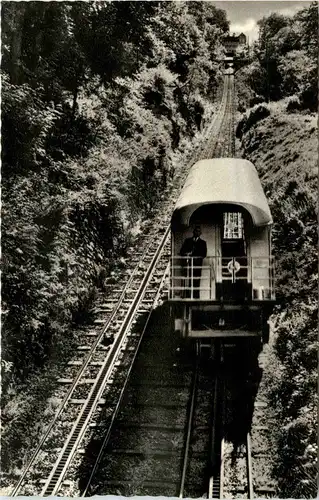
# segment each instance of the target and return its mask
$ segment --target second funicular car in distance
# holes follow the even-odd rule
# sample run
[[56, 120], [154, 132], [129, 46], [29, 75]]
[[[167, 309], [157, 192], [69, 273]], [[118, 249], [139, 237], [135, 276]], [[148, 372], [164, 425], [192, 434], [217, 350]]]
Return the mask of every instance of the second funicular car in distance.
[[268, 319], [275, 299], [274, 288], [274, 264], [271, 252], [271, 231], [272, 219], [269, 207], [254, 165], [248, 160], [236, 158], [217, 158], [199, 161], [192, 167], [175, 207], [171, 222], [171, 256], [169, 297], [174, 318], [175, 331], [180, 331], [183, 337], [210, 338], [262, 336], [267, 342], [268, 332]]

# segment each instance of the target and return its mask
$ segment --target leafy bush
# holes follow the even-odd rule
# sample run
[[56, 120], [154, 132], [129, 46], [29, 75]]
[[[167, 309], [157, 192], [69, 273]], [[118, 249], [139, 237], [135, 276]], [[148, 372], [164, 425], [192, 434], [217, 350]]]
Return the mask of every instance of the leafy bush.
[[260, 103], [264, 102], [264, 98], [262, 96], [256, 95], [255, 96], [251, 98], [249, 102], [249, 106], [252, 107], [258, 104], [262, 104]]
[[[302, 109], [316, 111], [318, 103], [317, 97], [318, 63], [317, 51], [318, 31], [318, 4], [314, 2], [309, 6], [303, 8], [292, 17], [288, 17], [277, 13], [272, 13], [257, 22], [259, 30], [259, 40], [254, 45], [252, 62], [237, 73], [237, 85], [240, 89], [242, 94], [249, 95], [249, 90], [263, 97], [266, 102], [275, 101], [297, 94], [300, 98]], [[245, 86], [246, 90], [241, 89]]]
[[291, 113], [300, 111], [301, 107], [300, 98], [299, 100], [298, 96], [293, 96], [289, 98], [288, 103], [286, 107], [286, 111]]
[[318, 271], [317, 248], [318, 244], [317, 221], [317, 202], [316, 159], [317, 143], [315, 119], [301, 114], [285, 114], [277, 104], [276, 109], [267, 121], [259, 122], [246, 134], [241, 135], [244, 155], [254, 163], [259, 171], [269, 202], [274, 222], [272, 235], [273, 251], [276, 261], [276, 312], [273, 317], [275, 325], [273, 349], [267, 375], [268, 396], [275, 416], [276, 425], [272, 429], [273, 442], [276, 446], [273, 472], [278, 484], [278, 496], [282, 498], [308, 498], [316, 496], [317, 489], [316, 480], [316, 423], [317, 414], [316, 405], [318, 340], [317, 335], [318, 313], [317, 303]]
[[244, 117], [240, 121], [237, 126], [236, 131], [236, 137], [242, 138], [243, 134], [244, 134], [260, 121], [269, 116], [270, 112], [269, 108], [264, 105], [257, 105], [246, 113]]

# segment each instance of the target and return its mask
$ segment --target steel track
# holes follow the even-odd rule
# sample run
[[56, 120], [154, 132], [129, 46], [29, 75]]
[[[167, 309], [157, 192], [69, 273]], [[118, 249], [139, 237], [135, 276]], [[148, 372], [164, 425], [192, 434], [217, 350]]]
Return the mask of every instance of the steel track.
[[[232, 144], [232, 121], [230, 120], [233, 107], [232, 101], [233, 99], [233, 82], [228, 78], [226, 78], [224, 86], [221, 104], [213, 122], [209, 129], [209, 134], [213, 135], [213, 140], [209, 141], [208, 145], [200, 156], [200, 158], [206, 158], [209, 156], [215, 156], [217, 142], [216, 137], [220, 137], [221, 129], [228, 129], [228, 133], [225, 134], [225, 139], [224, 144]], [[195, 396], [197, 387], [198, 365], [197, 366], [194, 376], [193, 386], [190, 407], [190, 411], [188, 419], [188, 426], [186, 436], [183, 464], [179, 490], [179, 497], [182, 498], [184, 491], [186, 476], [186, 472], [189, 458], [190, 442], [190, 438], [193, 418], [194, 414]], [[80, 496], [84, 496], [88, 493], [90, 485], [96, 472], [102, 456], [110, 438], [111, 432], [111, 426], [107, 432], [100, 450], [87, 486]], [[116, 414], [113, 416], [112, 423], [114, 423]], [[121, 394], [123, 397], [123, 392]]]
[[226, 83], [226, 94], [224, 100], [224, 110], [220, 128], [219, 129], [216, 141], [214, 146], [212, 149], [212, 155], [216, 157], [233, 157], [235, 154], [234, 129], [234, 80], [232, 75], [225, 75]]
[[225, 78], [222, 98], [220, 107], [216, 118], [211, 127], [211, 138], [208, 142], [207, 147], [199, 158], [201, 159], [226, 156], [228, 155], [226, 151], [225, 145], [233, 143], [233, 138], [230, 132], [229, 125], [227, 130], [226, 124], [229, 122], [230, 115], [233, 110], [233, 81], [227, 74]]
[[[69, 464], [83, 435], [93, 413], [98, 404], [105, 385], [109, 376], [124, 339], [128, 326], [132, 321], [140, 299], [144, 292], [160, 252], [167, 243], [169, 235], [169, 226], [167, 226], [163, 237], [135, 297], [131, 302], [124, 320], [115, 340], [108, 353], [97, 378], [91, 389], [86, 401], [81, 409], [69, 435], [41, 492], [41, 496], [55, 494], [60, 486]], [[25, 479], [32, 466], [42, 450], [44, 444], [71, 398], [86, 369], [90, 363], [94, 353], [105, 337], [112, 322], [123, 305], [134, 279], [135, 274], [139, 269], [140, 264], [137, 264], [131, 276], [124, 287], [114, 307], [101, 330], [97, 336], [89, 352], [67, 392], [60, 407], [37, 447], [13, 491], [12, 496], [18, 495]], [[225, 79], [222, 102], [207, 133], [211, 136], [215, 137], [221, 127], [220, 123], [229, 107], [229, 99], [231, 99], [231, 92], [229, 80]], [[202, 158], [210, 155], [212, 139], [200, 156]], [[147, 260], [147, 255], [153, 252], [150, 244], [142, 255], [143, 261]], [[188, 168], [193, 164], [195, 158], [191, 159]], [[181, 180], [181, 186], [186, 176], [187, 168], [185, 174]]]
[[189, 456], [190, 452], [191, 432], [192, 432], [194, 418], [196, 394], [198, 385], [199, 369], [199, 365], [200, 349], [199, 340], [196, 343], [196, 362], [193, 379], [192, 386], [190, 403], [187, 421], [188, 421], [187, 426], [184, 454], [182, 471], [180, 484], [179, 491], [179, 498], [184, 498], [184, 492], [186, 477], [187, 468], [190, 458]]
[[[139, 264], [137, 264], [134, 269], [122, 292], [120, 297], [114, 307], [100, 332], [97, 336], [90, 350], [67, 392], [67, 393], [63, 400], [61, 405], [49, 426], [46, 430], [26, 467], [17, 484], [11, 496], [15, 496], [17, 495], [26, 475], [36, 459], [43, 446], [66, 406], [70, 400], [83, 375], [84, 372], [92, 359], [95, 352], [108, 330], [111, 323], [116, 317], [116, 315], [123, 304], [126, 294], [133, 282], [135, 275], [139, 268]], [[147, 255], [150, 249], [151, 243], [146, 249], [142, 255], [142, 260], [147, 259]], [[128, 313], [129, 314], [130, 307], [127, 307]]]
[[208, 499], [216, 498], [223, 499], [224, 468], [224, 444], [223, 430], [224, 420], [225, 398], [225, 387], [222, 378], [216, 375], [213, 405], [212, 430], [211, 441], [212, 452], [211, 459], [212, 474], [209, 479], [208, 490]]
[[[138, 344], [135, 350], [133, 358], [131, 361], [130, 366], [125, 377], [119, 397], [118, 397], [115, 409], [113, 412], [111, 420], [109, 424], [97, 457], [85, 488], [81, 493], [81, 496], [86, 496], [89, 490], [91, 483], [99, 464], [103, 454], [104, 450], [108, 443], [114, 423], [119, 411], [127, 386], [129, 382], [132, 370], [142, 342], [152, 313], [155, 305], [160, 295], [164, 282], [166, 276], [165, 272], [158, 288], [154, 302], [154, 304], [150, 310], [145, 320], [144, 326], [139, 339]], [[167, 265], [166, 272], [168, 273], [169, 268]]]
[[252, 466], [251, 442], [251, 440], [250, 433], [247, 433], [246, 444], [246, 457], [247, 477], [247, 482], [248, 498], [253, 500], [254, 496], [253, 487]]
[[93, 386], [85, 404], [80, 413], [56, 462], [46, 483], [41, 493], [41, 496], [52, 495], [56, 494], [69, 464], [84, 433], [91, 417], [102, 395], [106, 383], [114, 366], [114, 363], [118, 356], [122, 345], [125, 339], [132, 321], [137, 311], [138, 306], [145, 291], [161, 253], [168, 239], [169, 231], [168, 227], [165, 233], [145, 275], [138, 291], [131, 305], [117, 337], [105, 361], [98, 378]]
[[[113, 321], [116, 320], [119, 309], [122, 307], [128, 291], [130, 288], [140, 267], [140, 262], [135, 267], [122, 292], [118, 300], [100, 332], [99, 332], [82, 364], [66, 394], [59, 409], [41, 439], [36, 449], [27, 465], [14, 490], [11, 496], [16, 496], [27, 474], [40, 452], [47, 439], [68, 403], [71, 399], [87, 367], [92, 360], [95, 353], [99, 345], [100, 345]], [[150, 243], [142, 254], [141, 260], [144, 262], [149, 260], [149, 253], [153, 243]], [[126, 319], [130, 316], [130, 311], [134, 304], [134, 300], [132, 300], [130, 304], [125, 304], [125, 309], [127, 312]], [[165, 243], [167, 239], [167, 233], [165, 233]], [[108, 359], [111, 355], [112, 351], [107, 355]], [[125, 326], [125, 321], [121, 320]]]
[[[216, 378], [213, 407], [214, 408], [213, 415], [212, 445], [213, 444], [215, 453], [213, 463], [214, 472], [209, 481], [208, 496], [209, 499], [213, 498], [224, 499], [224, 488], [225, 453], [225, 442], [223, 429], [224, 423], [226, 404], [225, 384], [224, 384], [222, 379]], [[252, 466], [251, 439], [249, 431], [246, 436], [245, 450], [246, 466], [246, 478], [247, 484], [246, 488], [247, 498], [252, 500], [254, 497], [253, 485]], [[220, 417], [220, 421], [218, 422], [217, 413]]]

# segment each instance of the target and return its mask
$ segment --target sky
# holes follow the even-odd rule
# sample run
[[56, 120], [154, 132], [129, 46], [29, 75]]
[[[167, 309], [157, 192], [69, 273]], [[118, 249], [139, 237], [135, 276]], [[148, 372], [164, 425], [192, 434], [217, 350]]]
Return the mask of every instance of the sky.
[[273, 12], [279, 13], [288, 16], [292, 16], [299, 10], [310, 5], [312, 1], [306, 1], [302, 0], [296, 1], [287, 1], [283, 0], [279, 1], [254, 1], [227, 0], [223, 1], [213, 1], [212, 3], [217, 7], [226, 11], [228, 20], [230, 20], [230, 32], [238, 34], [242, 32], [249, 37], [249, 44], [258, 39], [258, 32], [257, 21], [263, 17], [268, 15]]

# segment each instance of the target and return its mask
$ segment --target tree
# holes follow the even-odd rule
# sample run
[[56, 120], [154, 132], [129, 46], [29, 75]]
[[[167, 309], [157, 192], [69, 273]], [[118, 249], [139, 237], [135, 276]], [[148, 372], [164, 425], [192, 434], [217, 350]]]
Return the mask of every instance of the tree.
[[268, 17], [264, 17], [260, 20], [257, 23], [259, 30], [259, 50], [264, 53], [267, 49], [267, 46], [272, 39], [281, 29], [287, 27], [290, 23], [290, 19], [280, 14], [272, 13]]
[[[4, 340], [6, 359], [21, 378], [49, 357], [54, 340], [62, 340], [65, 329], [94, 289], [97, 279], [96, 269], [103, 266], [106, 274], [110, 262], [125, 249], [125, 242], [131, 238], [131, 228], [152, 211], [168, 184], [173, 172], [172, 156], [184, 139], [190, 139], [201, 128], [203, 116], [218, 83], [219, 69], [216, 60], [221, 45], [219, 36], [229, 27], [225, 13], [210, 4], [187, 2], [31, 2], [2, 2], [3, 55], [2, 104], [2, 140], [3, 206], [5, 235], [3, 240], [4, 260], [3, 296], [8, 310]], [[17, 353], [26, 361], [20, 372]]]
[[1, 9], [1, 15], [2, 33], [4, 33], [2, 50], [3, 54], [3, 61], [4, 67], [7, 67], [10, 78], [11, 84], [19, 84], [21, 80], [21, 63], [23, 26], [26, 7], [25, 2], [14, 3], [12, 2], [2, 2]]
[[309, 56], [317, 60], [318, 54], [318, 2], [312, 2], [310, 6], [305, 8], [300, 11], [294, 16], [294, 20], [296, 24], [300, 24], [301, 40], [302, 48], [307, 50]]

